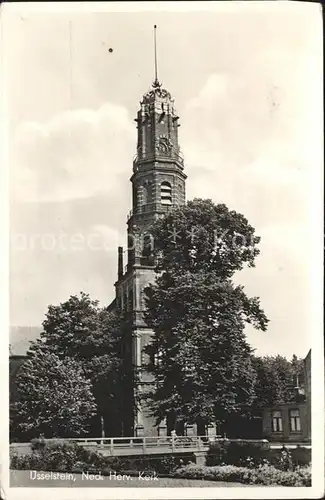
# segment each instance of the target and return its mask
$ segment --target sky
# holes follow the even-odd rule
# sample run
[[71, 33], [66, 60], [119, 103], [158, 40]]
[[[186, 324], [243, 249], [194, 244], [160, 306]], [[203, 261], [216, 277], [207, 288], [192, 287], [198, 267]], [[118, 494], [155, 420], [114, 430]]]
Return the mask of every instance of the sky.
[[48, 11], [20, 6], [6, 12], [3, 35], [7, 111], [10, 190], [10, 324], [40, 326], [49, 304], [58, 304], [83, 290], [106, 306], [114, 297], [114, 283], [117, 277], [117, 246], [126, 241], [126, 216], [131, 207], [131, 188], [132, 160], [136, 151], [136, 128], [134, 122], [141, 98], [153, 82], [153, 25], [158, 24], [158, 77], [172, 94], [180, 119], [180, 145], [184, 154], [187, 179], [187, 199], [209, 198], [245, 215], [261, 238], [260, 253], [254, 269], [245, 269], [235, 277], [251, 296], [258, 296], [270, 322], [267, 333], [247, 329], [248, 339], [259, 354], [306, 355], [311, 345], [313, 286], [311, 254], [315, 245], [315, 199], [321, 198], [322, 144], [322, 17], [318, 5], [289, 2], [221, 2], [216, 7], [212, 3], [195, 11], [180, 11], [128, 12], [126, 3], [123, 12], [95, 12], [75, 7], [70, 11]]

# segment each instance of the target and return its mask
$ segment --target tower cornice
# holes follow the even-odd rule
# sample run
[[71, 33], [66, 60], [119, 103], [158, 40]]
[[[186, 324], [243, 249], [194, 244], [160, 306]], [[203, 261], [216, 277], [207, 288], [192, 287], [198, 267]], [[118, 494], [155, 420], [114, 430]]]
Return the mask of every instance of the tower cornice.
[[185, 174], [181, 165], [174, 161], [168, 160], [157, 161], [158, 165], [152, 166], [152, 163], [149, 159], [147, 162], [143, 162], [144, 164], [144, 168], [140, 168], [137, 170], [135, 170], [129, 180], [132, 182], [137, 178], [146, 178], [149, 172], [155, 173], [169, 173], [173, 174], [176, 172], [178, 176], [182, 178], [184, 181], [187, 179], [187, 175]]

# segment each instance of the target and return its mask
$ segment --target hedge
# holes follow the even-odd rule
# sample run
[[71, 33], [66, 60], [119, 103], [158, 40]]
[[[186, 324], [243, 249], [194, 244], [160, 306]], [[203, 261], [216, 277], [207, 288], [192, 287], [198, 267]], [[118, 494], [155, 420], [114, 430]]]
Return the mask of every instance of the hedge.
[[311, 473], [310, 466], [299, 467], [294, 471], [282, 471], [271, 465], [261, 465], [254, 469], [245, 467], [240, 467], [231, 465], [217, 466], [199, 466], [192, 464], [180, 468], [173, 472], [173, 477], [192, 479], [196, 479], [229, 482], [236, 482], [248, 484], [274, 485], [289, 486], [311, 486]]
[[244, 441], [232, 441], [225, 439], [211, 443], [209, 449], [206, 462], [207, 466], [222, 465], [235, 465], [241, 467], [255, 468], [260, 465], [266, 464], [273, 465], [278, 469], [285, 470], [292, 470], [297, 466], [302, 466], [309, 465], [311, 460], [311, 450], [298, 446], [296, 449], [290, 450], [283, 446], [282, 449], [270, 449], [269, 443], [265, 442], [255, 442], [255, 443]]

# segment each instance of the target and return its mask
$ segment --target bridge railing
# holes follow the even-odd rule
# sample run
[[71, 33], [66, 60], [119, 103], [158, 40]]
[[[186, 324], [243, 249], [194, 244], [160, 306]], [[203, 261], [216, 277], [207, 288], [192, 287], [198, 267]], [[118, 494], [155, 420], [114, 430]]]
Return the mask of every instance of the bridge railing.
[[[200, 450], [207, 446], [211, 439], [206, 436], [147, 436], [145, 437], [122, 437], [100, 438], [66, 438], [61, 441], [68, 442], [75, 442], [81, 445], [90, 446], [109, 448], [112, 455], [115, 451], [128, 449], [133, 450], [137, 449], [143, 453], [150, 452], [150, 450], [161, 448], [163, 450], [169, 450], [176, 451], [180, 449], [192, 449]], [[44, 440], [48, 442], [52, 440]]]

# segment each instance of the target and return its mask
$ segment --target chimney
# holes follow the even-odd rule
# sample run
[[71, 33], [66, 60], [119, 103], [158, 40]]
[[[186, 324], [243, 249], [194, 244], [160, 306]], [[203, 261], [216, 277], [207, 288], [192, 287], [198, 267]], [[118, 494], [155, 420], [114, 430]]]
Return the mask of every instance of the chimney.
[[119, 246], [118, 249], [118, 278], [121, 278], [123, 275], [123, 247]]

